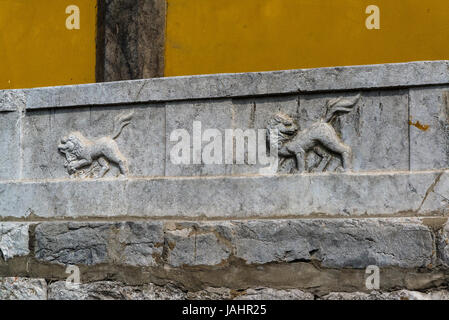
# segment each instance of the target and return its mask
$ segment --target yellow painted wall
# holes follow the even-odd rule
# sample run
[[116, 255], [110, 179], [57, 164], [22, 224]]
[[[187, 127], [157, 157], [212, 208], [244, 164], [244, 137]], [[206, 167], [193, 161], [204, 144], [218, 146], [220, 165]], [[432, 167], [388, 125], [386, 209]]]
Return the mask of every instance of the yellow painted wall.
[[[95, 82], [95, 51], [96, 19], [96, 0], [0, 0], [0, 89], [18, 88]], [[80, 9], [80, 30], [67, 30], [65, 20], [69, 15], [64, 12], [68, 5], [77, 5]]]
[[[165, 61], [165, 76], [231, 72], [242, 72], [332, 66], [443, 59], [449, 59], [449, 0], [168, 0]], [[366, 7], [373, 4], [380, 8], [380, 30], [369, 30], [365, 27]]]

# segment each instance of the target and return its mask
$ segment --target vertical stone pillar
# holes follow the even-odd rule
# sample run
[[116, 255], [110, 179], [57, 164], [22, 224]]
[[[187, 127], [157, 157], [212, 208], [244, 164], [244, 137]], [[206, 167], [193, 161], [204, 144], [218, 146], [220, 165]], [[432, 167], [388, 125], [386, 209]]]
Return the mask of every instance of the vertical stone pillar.
[[98, 2], [97, 49], [97, 61], [96, 74], [97, 82], [125, 80], [159, 77], [163, 76], [164, 68], [165, 24], [166, 14], [166, 0], [106, 0]]

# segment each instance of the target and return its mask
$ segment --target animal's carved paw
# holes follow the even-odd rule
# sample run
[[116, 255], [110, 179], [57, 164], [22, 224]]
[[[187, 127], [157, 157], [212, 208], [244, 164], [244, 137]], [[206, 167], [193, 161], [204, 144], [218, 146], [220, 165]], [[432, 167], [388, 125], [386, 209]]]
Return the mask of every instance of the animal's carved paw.
[[73, 174], [76, 173], [76, 169], [74, 164], [72, 163], [68, 163], [67, 165], [67, 169], [69, 174]]

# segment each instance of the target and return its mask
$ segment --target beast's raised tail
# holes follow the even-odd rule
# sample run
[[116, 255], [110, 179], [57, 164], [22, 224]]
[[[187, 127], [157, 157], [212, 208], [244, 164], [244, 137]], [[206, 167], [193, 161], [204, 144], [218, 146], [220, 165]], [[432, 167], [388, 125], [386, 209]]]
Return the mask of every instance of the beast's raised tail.
[[324, 120], [325, 122], [329, 122], [333, 120], [334, 118], [335, 117], [342, 113], [346, 113], [351, 111], [357, 103], [362, 95], [359, 94], [353, 98], [347, 99], [341, 98], [337, 98], [329, 100], [326, 104], [327, 108], [326, 114]]
[[128, 125], [130, 122], [133, 116], [134, 112], [133, 111], [128, 114], [121, 114], [116, 117], [114, 123], [114, 127], [113, 132], [112, 139], [116, 139], [121, 133], [124, 127]]

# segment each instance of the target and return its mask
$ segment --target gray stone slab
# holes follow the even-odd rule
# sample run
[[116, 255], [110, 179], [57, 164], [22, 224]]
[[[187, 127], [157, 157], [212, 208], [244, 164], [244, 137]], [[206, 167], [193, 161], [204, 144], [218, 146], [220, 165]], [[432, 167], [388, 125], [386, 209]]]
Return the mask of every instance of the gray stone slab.
[[132, 286], [124, 283], [113, 281], [99, 281], [91, 283], [80, 284], [78, 288], [67, 288], [65, 281], [56, 281], [48, 286], [48, 300], [178, 300], [185, 299], [185, 293], [181, 290], [170, 284], [163, 286], [158, 286], [150, 283], [139, 286]]
[[245, 291], [242, 295], [238, 296], [235, 300], [314, 300], [314, 295], [311, 293], [296, 289], [282, 290], [275, 289], [269, 288], [258, 288], [256, 289], [249, 289]]
[[410, 89], [410, 169], [414, 170], [449, 168], [449, 87], [439, 87], [437, 88], [414, 88]]
[[230, 255], [230, 250], [225, 243], [221, 242], [213, 232], [205, 230], [198, 232], [195, 229], [185, 225], [181, 225], [175, 230], [168, 230], [165, 236], [166, 242], [168, 245], [167, 262], [171, 265], [175, 267], [186, 265], [216, 265], [228, 259]]
[[313, 219], [311, 220], [299, 220], [232, 222], [231, 232], [236, 256], [241, 258], [249, 264], [255, 263], [260, 264], [272, 262], [307, 261], [314, 260], [320, 262], [322, 266], [342, 268], [346, 267], [357, 268], [364, 268], [371, 264], [379, 267], [394, 266], [407, 268], [420, 267], [425, 267], [431, 263], [433, 258], [433, 242], [432, 233], [429, 228], [420, 224], [419, 220], [407, 219], [335, 219], [329, 220]]
[[4, 222], [0, 222], [0, 258], [6, 261], [12, 258], [19, 256], [25, 256], [29, 254], [29, 223]]
[[440, 290], [432, 291], [425, 293], [416, 291], [402, 290], [398, 290], [400, 291], [386, 292], [373, 291], [369, 293], [359, 292], [332, 292], [322, 297], [321, 299], [326, 300], [449, 300], [449, 292], [446, 290]]
[[[93, 140], [111, 135], [113, 131], [115, 118], [123, 114], [134, 113], [130, 124], [123, 129], [119, 137], [115, 139], [120, 151], [124, 155], [128, 162], [130, 176], [160, 176], [164, 174], [165, 158], [165, 110], [163, 105], [137, 105], [133, 106], [101, 108], [93, 109], [89, 107], [71, 109], [51, 110], [34, 110], [27, 113], [24, 122], [24, 144], [23, 177], [27, 179], [38, 178], [68, 178], [69, 174], [64, 166], [64, 156], [58, 152], [58, 146], [61, 142], [61, 138], [67, 136], [73, 132], [79, 131], [88, 139]], [[120, 172], [115, 164], [110, 163], [111, 170], [106, 176], [117, 176]]]
[[21, 135], [22, 121], [20, 112], [0, 112], [0, 180], [16, 179], [20, 178], [21, 162]]
[[236, 97], [275, 94], [285, 94], [303, 92], [364, 89], [428, 85], [433, 84], [449, 84], [448, 61], [422, 61], [420, 62], [375, 65], [340, 67], [249, 73], [208, 75], [127, 81], [72, 86], [41, 88], [26, 90], [27, 109], [79, 106], [84, 105], [93, 105], [194, 99]]
[[338, 90], [353, 89], [398, 87], [448, 83], [448, 74], [449, 63], [446, 61], [420, 61], [418, 62], [356, 66], [307, 69], [303, 71], [304, 79], [301, 83], [301, 91], [315, 91]]
[[[179, 268], [190, 266], [213, 266], [226, 265], [232, 259], [239, 259], [246, 265], [259, 265], [302, 261], [319, 263], [323, 268], [365, 268], [369, 265], [375, 265], [379, 267], [422, 268], [429, 267], [436, 258], [433, 231], [416, 218], [364, 219], [342, 218], [344, 219], [306, 219], [242, 220], [199, 222], [178, 222], [174, 221], [158, 222], [137, 221], [132, 223], [110, 223], [104, 222], [90, 223], [78, 222], [42, 223], [36, 227], [35, 246], [36, 259], [50, 263], [83, 265], [112, 264], [138, 266], [159, 266]], [[134, 250], [145, 246], [146, 250]], [[122, 250], [129, 247], [133, 250]]]
[[30, 278], [12, 277], [5, 278], [0, 278], [0, 300], [47, 300], [47, 282], [43, 279]]
[[[231, 100], [226, 99], [224, 100], [212, 100], [192, 102], [175, 102], [166, 104], [166, 165], [165, 176], [193, 176], [218, 175], [231, 174], [232, 167], [224, 164], [224, 152], [222, 152], [220, 164], [205, 164], [200, 153], [205, 150], [205, 146], [211, 143], [212, 139], [202, 142], [202, 148], [199, 153], [195, 151], [196, 149], [193, 145], [194, 134], [193, 133], [193, 122], [197, 121], [201, 123], [201, 137], [207, 129], [218, 129], [221, 135], [221, 143], [224, 150], [225, 143], [225, 129], [232, 129], [232, 104]], [[180, 140], [171, 141], [170, 137], [176, 129], [181, 129], [185, 130], [189, 133], [190, 141], [189, 164], [175, 164], [172, 158], [171, 154]], [[201, 164], [194, 164], [194, 151], [198, 154], [198, 160], [201, 156]], [[218, 135], [213, 139], [220, 140]]]
[[47, 224], [41, 224], [36, 227], [35, 234], [35, 254], [37, 259], [49, 262], [54, 262], [67, 265], [72, 264], [79, 264], [92, 265], [100, 263], [106, 263], [108, 260], [107, 247], [110, 225], [97, 223], [80, 223], [72, 224], [51, 223]]
[[142, 222], [136, 223], [132, 222], [110, 223], [99, 222], [95, 223], [60, 223], [54, 222], [38, 224], [35, 231], [35, 252], [36, 258], [43, 261], [67, 265], [71, 264], [78, 265], [93, 265], [101, 263], [112, 263], [120, 265], [145, 266], [155, 265], [155, 257], [162, 255], [163, 234], [161, 222]]
[[442, 171], [409, 173], [404, 172], [392, 173], [338, 174], [334, 173], [316, 174], [240, 177], [166, 178], [104, 179], [82, 180], [77, 179], [31, 182], [0, 182], [0, 217], [25, 217], [31, 214], [37, 217], [110, 217], [114, 216], [177, 217], [197, 218], [202, 217], [269, 217], [327, 215], [332, 216], [391, 215], [408, 213], [439, 214], [445, 212], [447, 206], [443, 203], [433, 202], [427, 206], [423, 206], [437, 179], [441, 177]]
[[21, 110], [25, 109], [26, 105], [26, 97], [25, 90], [19, 89], [14, 89], [12, 90], [0, 90], [0, 112], [7, 111], [12, 111]]

